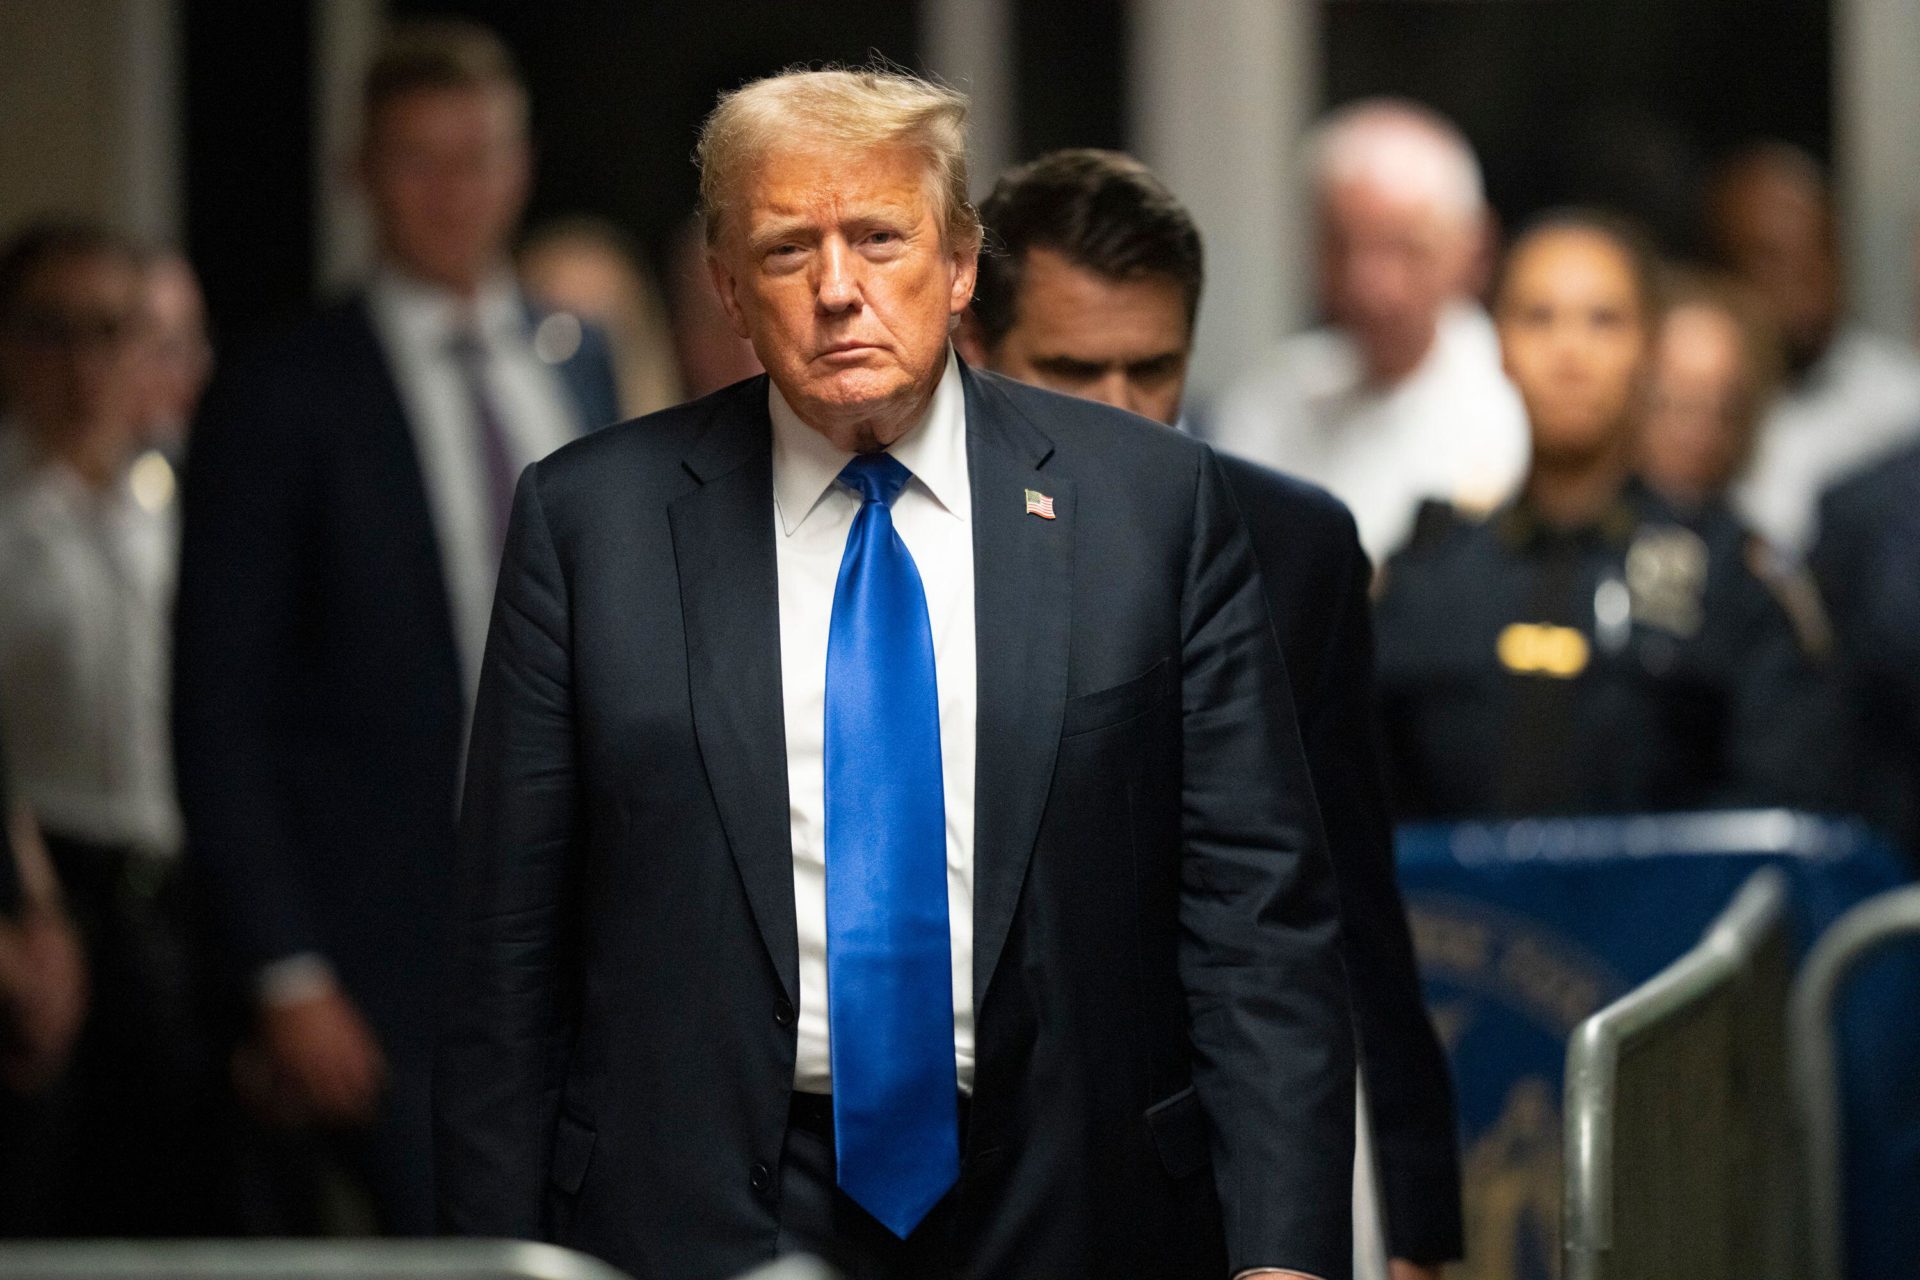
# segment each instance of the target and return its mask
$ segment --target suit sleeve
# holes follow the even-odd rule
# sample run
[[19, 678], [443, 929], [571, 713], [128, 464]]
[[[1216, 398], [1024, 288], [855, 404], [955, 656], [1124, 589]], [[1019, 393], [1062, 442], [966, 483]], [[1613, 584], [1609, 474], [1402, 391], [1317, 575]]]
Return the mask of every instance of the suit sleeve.
[[564, 945], [576, 856], [576, 774], [567, 588], [540, 496], [538, 466], [524, 473], [515, 501], [480, 679], [459, 832], [454, 961], [434, 1081], [436, 1182], [442, 1228], [461, 1235], [534, 1239], [542, 1237], [542, 1207], [571, 1018], [571, 962]]
[[1188, 999], [1197, 1091], [1209, 1122], [1231, 1274], [1253, 1268], [1288, 1268], [1334, 1280], [1350, 1271], [1354, 1069], [1352, 1024], [1339, 956], [1335, 895], [1282, 660], [1273, 635], [1248, 539], [1216, 460], [1208, 452], [1200, 468], [1194, 502], [1194, 531], [1182, 604], [1183, 822], [1180, 971]]
[[1348, 517], [1343, 517], [1342, 538], [1347, 569], [1338, 599], [1327, 604], [1337, 620], [1329, 630], [1321, 686], [1303, 705], [1303, 735], [1336, 871], [1343, 941], [1361, 1047], [1362, 1066], [1392, 1256], [1428, 1265], [1461, 1258], [1464, 1246], [1454, 1102], [1447, 1060], [1425, 1009], [1394, 860], [1392, 818], [1384, 780], [1383, 750], [1375, 716], [1369, 564]]
[[187, 830], [187, 853], [226, 941], [241, 966], [250, 971], [287, 956], [321, 949], [290, 840], [288, 781], [300, 762], [284, 713], [297, 691], [304, 556], [311, 553], [313, 492], [307, 435], [298, 429], [299, 419], [268, 377], [242, 374], [212, 387], [196, 425], [183, 489], [181, 562], [175, 613], [173, 723], [178, 789]]
[[1825, 653], [1814, 654], [1783, 603], [1755, 569], [1743, 562], [1730, 566], [1721, 603], [1733, 635], [1726, 651], [1739, 657], [1725, 666], [1728, 719], [1725, 729], [1722, 789], [1716, 801], [1734, 805], [1785, 805], [1820, 811], [1836, 808], [1845, 785], [1848, 740], [1843, 717], [1844, 700], [1834, 667]]

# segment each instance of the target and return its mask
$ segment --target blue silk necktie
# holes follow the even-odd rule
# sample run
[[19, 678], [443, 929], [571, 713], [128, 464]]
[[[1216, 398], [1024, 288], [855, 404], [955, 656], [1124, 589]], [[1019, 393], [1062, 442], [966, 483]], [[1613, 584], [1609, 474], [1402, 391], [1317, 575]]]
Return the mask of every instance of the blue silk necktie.
[[906, 467], [886, 454], [856, 456], [839, 476], [862, 500], [847, 539], [835, 591], [827, 655], [824, 741], [828, 998], [838, 1186], [898, 1237], [905, 1238], [958, 1178], [958, 1115], [939, 718], [931, 627], [922, 580], [891, 519], [890, 506], [910, 477]]

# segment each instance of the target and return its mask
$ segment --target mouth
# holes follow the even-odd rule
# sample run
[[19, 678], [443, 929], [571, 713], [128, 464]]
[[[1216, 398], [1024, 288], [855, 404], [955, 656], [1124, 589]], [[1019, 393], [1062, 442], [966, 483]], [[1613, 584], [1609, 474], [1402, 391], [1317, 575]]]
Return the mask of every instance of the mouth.
[[848, 341], [833, 344], [824, 349], [815, 358], [831, 362], [844, 363], [860, 359], [871, 353], [881, 350], [876, 344], [861, 342]]

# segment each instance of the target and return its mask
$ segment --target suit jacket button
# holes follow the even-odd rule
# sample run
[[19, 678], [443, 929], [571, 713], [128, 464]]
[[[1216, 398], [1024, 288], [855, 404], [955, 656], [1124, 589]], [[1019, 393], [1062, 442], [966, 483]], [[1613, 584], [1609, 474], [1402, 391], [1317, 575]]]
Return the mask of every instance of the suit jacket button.
[[793, 1025], [796, 1019], [796, 1011], [793, 1005], [785, 998], [781, 998], [775, 1006], [774, 1017], [776, 1024], [782, 1027], [787, 1027]]
[[764, 1163], [756, 1162], [750, 1169], [750, 1183], [753, 1190], [757, 1193], [766, 1194], [772, 1186], [772, 1176], [770, 1168]]

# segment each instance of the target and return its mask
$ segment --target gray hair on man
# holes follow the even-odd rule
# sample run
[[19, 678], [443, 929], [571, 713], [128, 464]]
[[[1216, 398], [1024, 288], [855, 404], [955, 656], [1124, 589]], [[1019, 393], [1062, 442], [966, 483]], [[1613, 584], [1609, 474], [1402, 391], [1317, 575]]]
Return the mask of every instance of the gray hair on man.
[[978, 248], [982, 226], [968, 195], [967, 132], [968, 98], [960, 92], [906, 72], [884, 67], [791, 69], [752, 82], [723, 95], [703, 126], [694, 156], [700, 172], [699, 201], [708, 245], [718, 245], [740, 188], [758, 161], [779, 143], [856, 148], [902, 146], [918, 150], [926, 160], [930, 189], [950, 246]]
[[1321, 194], [1335, 187], [1361, 183], [1409, 200], [1429, 201], [1438, 212], [1463, 222], [1477, 222], [1486, 211], [1482, 171], [1469, 142], [1457, 127], [1440, 114], [1408, 99], [1368, 98], [1343, 106], [1325, 116], [1307, 136], [1304, 151], [1314, 185]]

